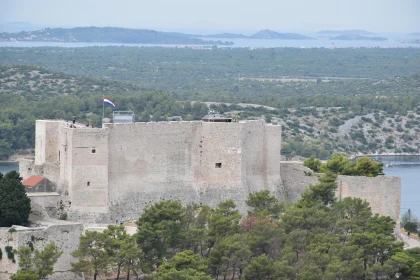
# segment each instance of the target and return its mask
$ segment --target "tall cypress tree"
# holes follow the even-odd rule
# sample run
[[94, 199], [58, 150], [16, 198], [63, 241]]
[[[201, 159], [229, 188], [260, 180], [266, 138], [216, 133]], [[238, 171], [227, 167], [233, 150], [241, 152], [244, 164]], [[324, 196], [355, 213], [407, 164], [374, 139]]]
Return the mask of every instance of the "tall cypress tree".
[[8, 227], [14, 225], [21, 225], [27, 222], [28, 220], [30, 209], [31, 209], [30, 200], [27, 196], [25, 189], [21, 182], [21, 178], [22, 179], [16, 171], [12, 171], [3, 176], [0, 172], [0, 227]]

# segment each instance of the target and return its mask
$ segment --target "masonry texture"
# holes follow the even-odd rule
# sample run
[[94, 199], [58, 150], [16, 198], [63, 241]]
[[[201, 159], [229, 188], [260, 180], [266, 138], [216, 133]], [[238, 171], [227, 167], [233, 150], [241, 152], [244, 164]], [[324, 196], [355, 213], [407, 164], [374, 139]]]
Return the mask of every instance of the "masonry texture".
[[[58, 193], [59, 198], [52, 194], [49, 198], [33, 197], [34, 202], [43, 205], [49, 214], [54, 216], [54, 205], [65, 206], [69, 219], [77, 221], [110, 223], [122, 219], [136, 219], [141, 211], [150, 204], [162, 200], [179, 200], [185, 203], [202, 203], [214, 207], [223, 200], [234, 199], [241, 213], [247, 213], [245, 201], [250, 193], [262, 190], [269, 190], [281, 201], [295, 202], [309, 185], [317, 183], [318, 177], [310, 170], [298, 163], [280, 162], [281, 127], [276, 125], [268, 125], [261, 121], [250, 121], [225, 123], [196, 121], [192, 122], [177, 122], [104, 124], [102, 128], [91, 128], [87, 127], [71, 128], [65, 121], [52, 121], [38, 120], [36, 124], [36, 138], [35, 161], [21, 161], [20, 172], [23, 179], [33, 175], [43, 176], [56, 184], [56, 189], [51, 191]], [[384, 176], [374, 178], [339, 176], [337, 195], [339, 199], [350, 196], [360, 197], [369, 201], [374, 213], [391, 216], [394, 220], [399, 221], [400, 195], [400, 179]]]
[[22, 161], [20, 165], [21, 176], [26, 178], [32, 175], [41, 175], [56, 183], [56, 192], [60, 194], [64, 204], [69, 205], [68, 209], [69, 219], [87, 222], [114, 222], [120, 219], [135, 219], [148, 204], [167, 199], [180, 200], [184, 203], [204, 203], [214, 207], [222, 200], [233, 199], [242, 213], [246, 213], [245, 201], [250, 193], [267, 189], [279, 197], [281, 188], [280, 165], [281, 126], [268, 125], [261, 121], [223, 123], [211, 122], [170, 122], [146, 123], [104, 124], [103, 128], [71, 128], [64, 121], [40, 121], [36, 122], [36, 137], [35, 162]]
[[71, 256], [71, 253], [78, 248], [79, 238], [83, 230], [83, 225], [69, 222], [63, 222], [60, 224], [39, 224], [37, 228], [16, 227], [16, 232], [10, 233], [8, 228], [0, 228], [0, 247], [3, 252], [3, 257], [0, 261], [0, 280], [10, 279], [11, 275], [17, 272], [19, 259], [15, 253], [15, 262], [9, 259], [5, 251], [5, 246], [10, 246], [14, 249], [17, 249], [23, 246], [28, 246], [28, 242], [32, 242], [34, 249], [43, 250], [44, 246], [53, 241], [56, 245], [63, 253], [54, 266], [54, 275], [49, 277], [50, 280], [65, 280], [82, 279], [70, 271], [71, 267], [70, 263], [78, 261]]

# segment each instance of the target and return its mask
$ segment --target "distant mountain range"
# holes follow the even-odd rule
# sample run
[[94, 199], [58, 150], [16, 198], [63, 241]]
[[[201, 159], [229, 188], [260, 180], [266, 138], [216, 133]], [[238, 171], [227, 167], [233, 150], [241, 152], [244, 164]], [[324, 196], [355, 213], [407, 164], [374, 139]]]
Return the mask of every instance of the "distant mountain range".
[[344, 34], [346, 35], [341, 35], [333, 37], [330, 37], [330, 40], [362, 40], [367, 41], [365, 40], [376, 41], [386, 41], [389, 39], [382, 37], [364, 36], [352, 34]]
[[244, 34], [228, 33], [224, 33], [211, 35], [199, 36], [202, 37], [214, 38], [231, 39], [243, 38], [250, 39], [273, 39], [294, 40], [302, 40], [315, 39], [310, 37], [299, 34], [293, 33], [280, 33], [270, 30], [266, 29], [258, 32], [250, 36], [242, 35]]
[[208, 41], [200, 39], [195, 35], [191, 35], [173, 32], [164, 32], [142, 29], [133, 29], [110, 27], [78, 27], [67, 29], [59, 28], [47, 28], [35, 31], [24, 31], [17, 33], [0, 33], [0, 41], [44, 41], [67, 42], [123, 43], [144, 44], [183, 44], [187, 45], [191, 44], [200, 45], [229, 45], [234, 43], [229, 42], [215, 41]]
[[323, 30], [323, 31], [316, 32], [321, 35], [333, 35], [338, 36], [340, 35], [351, 34], [363, 36], [367, 36], [378, 35], [376, 34], [368, 31], [362, 30]]

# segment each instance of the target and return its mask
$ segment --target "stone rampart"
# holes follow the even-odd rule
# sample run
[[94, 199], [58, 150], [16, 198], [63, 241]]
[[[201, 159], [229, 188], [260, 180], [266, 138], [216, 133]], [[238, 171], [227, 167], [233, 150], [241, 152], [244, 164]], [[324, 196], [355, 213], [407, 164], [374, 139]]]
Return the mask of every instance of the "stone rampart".
[[282, 197], [284, 201], [295, 202], [301, 198], [301, 193], [311, 184], [318, 184], [318, 178], [316, 174], [311, 170], [303, 165], [299, 162], [280, 162], [281, 168], [281, 176], [283, 187], [283, 192]]
[[[399, 177], [385, 176], [370, 177], [358, 176], [348, 176], [340, 175], [337, 179], [338, 187], [336, 193], [337, 198], [340, 200], [346, 197], [356, 197], [369, 201], [373, 213], [391, 217], [398, 225], [400, 218], [401, 180]], [[297, 162], [281, 162], [281, 174], [283, 185], [285, 189], [287, 200], [294, 202], [300, 198], [300, 195], [309, 185], [318, 183], [318, 174], [314, 174], [310, 169]]]
[[401, 177], [385, 176], [372, 177], [374, 178], [359, 176], [344, 176], [340, 175], [338, 178], [338, 185], [337, 196], [340, 200], [346, 197], [356, 197], [369, 201], [373, 213], [391, 217], [395, 221], [399, 226], [400, 216], [401, 182]]
[[268, 126], [261, 122], [219, 123], [207, 122], [161, 122], [156, 123], [112, 124], [104, 126], [108, 129], [109, 161], [109, 171], [108, 175], [110, 215], [112, 220], [136, 218], [141, 210], [151, 203], [165, 199], [179, 200], [185, 203], [204, 203], [214, 207], [221, 201], [228, 199], [234, 199], [242, 213], [246, 212], [245, 200], [250, 192], [266, 189], [276, 192], [280, 184], [279, 163], [279, 153], [274, 152], [280, 149], [280, 126]]
[[10, 279], [11, 274], [17, 273], [19, 260], [17, 255], [15, 255], [15, 263], [8, 259], [5, 253], [5, 247], [10, 246], [14, 249], [19, 248], [22, 246], [28, 246], [28, 242], [32, 242], [34, 249], [42, 250], [47, 243], [54, 242], [59, 249], [63, 251], [63, 253], [54, 267], [55, 274], [47, 279], [54, 280], [65, 280], [82, 279], [75, 274], [70, 272], [71, 267], [70, 262], [78, 261], [70, 255], [78, 246], [80, 236], [83, 230], [83, 226], [79, 224], [67, 222], [63, 222], [59, 224], [40, 225], [40, 227], [34, 228], [16, 227], [16, 232], [10, 233], [8, 228], [0, 228], [0, 247], [3, 252], [3, 257], [0, 261], [0, 280]]

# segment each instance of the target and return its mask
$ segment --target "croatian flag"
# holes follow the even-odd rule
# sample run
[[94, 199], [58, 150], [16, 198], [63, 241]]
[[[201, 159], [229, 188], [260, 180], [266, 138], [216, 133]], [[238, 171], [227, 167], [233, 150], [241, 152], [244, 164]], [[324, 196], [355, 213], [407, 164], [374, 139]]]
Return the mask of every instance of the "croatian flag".
[[108, 99], [109, 98], [104, 97], [104, 104], [110, 105], [111, 106], [115, 108], [116, 106], [113, 102]]

